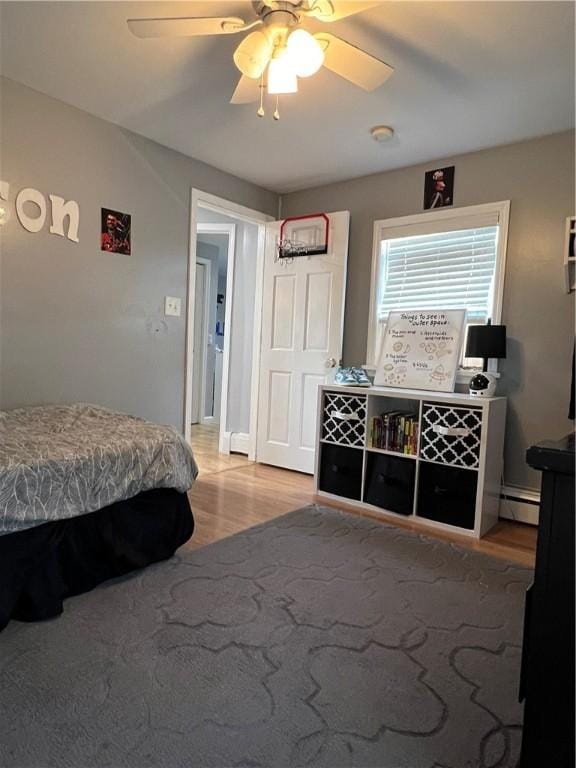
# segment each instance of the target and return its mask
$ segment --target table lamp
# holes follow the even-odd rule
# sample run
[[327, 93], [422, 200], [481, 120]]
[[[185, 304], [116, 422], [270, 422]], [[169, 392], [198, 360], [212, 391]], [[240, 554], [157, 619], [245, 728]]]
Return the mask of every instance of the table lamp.
[[469, 325], [466, 349], [466, 357], [483, 358], [483, 372], [475, 375], [471, 380], [469, 390], [472, 397], [490, 397], [494, 395], [496, 388], [496, 377], [492, 374], [487, 372], [488, 359], [501, 359], [506, 357], [506, 325], [492, 325], [489, 319], [486, 325]]

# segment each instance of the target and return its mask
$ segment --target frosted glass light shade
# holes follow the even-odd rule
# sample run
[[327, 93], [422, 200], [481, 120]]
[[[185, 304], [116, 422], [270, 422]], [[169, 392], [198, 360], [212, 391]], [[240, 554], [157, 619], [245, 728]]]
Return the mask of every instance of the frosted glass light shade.
[[301, 28], [291, 33], [287, 41], [287, 54], [291, 60], [294, 71], [298, 77], [307, 77], [316, 73], [322, 65], [324, 60], [324, 52], [322, 47], [318, 41], [309, 33]]
[[271, 60], [268, 69], [268, 93], [273, 95], [276, 94], [283, 94], [294, 93], [298, 91], [297, 77], [293, 67], [291, 59], [287, 55], [283, 55]]
[[233, 56], [234, 61], [237, 67], [243, 75], [253, 79], [259, 78], [265, 70], [267, 64], [273, 53], [273, 48], [272, 44], [266, 35], [259, 31], [256, 31], [251, 33], [243, 39], [236, 49]]

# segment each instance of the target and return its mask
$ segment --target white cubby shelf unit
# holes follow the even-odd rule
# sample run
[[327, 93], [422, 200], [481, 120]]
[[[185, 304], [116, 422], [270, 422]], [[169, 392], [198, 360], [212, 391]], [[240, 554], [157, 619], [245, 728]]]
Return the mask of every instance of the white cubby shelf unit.
[[[318, 426], [315, 477], [315, 492], [318, 497], [342, 502], [380, 513], [389, 519], [408, 518], [428, 526], [480, 538], [498, 522], [499, 503], [502, 474], [506, 405], [505, 397], [475, 398], [465, 394], [378, 387], [364, 387], [320, 386], [318, 396]], [[373, 418], [392, 413], [396, 419], [404, 417], [410, 447], [401, 452], [380, 439], [380, 448], [373, 445]]]

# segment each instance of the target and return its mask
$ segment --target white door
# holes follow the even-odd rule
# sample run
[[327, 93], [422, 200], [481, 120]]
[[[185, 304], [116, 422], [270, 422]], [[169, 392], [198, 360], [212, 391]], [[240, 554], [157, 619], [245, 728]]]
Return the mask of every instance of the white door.
[[[261, 338], [260, 379], [258, 403], [257, 461], [312, 474], [314, 470], [318, 386], [325, 383], [328, 375], [341, 359], [349, 228], [349, 211], [329, 213], [328, 253], [324, 255], [299, 256], [289, 261], [278, 258], [278, 242], [282, 221], [266, 225], [266, 238]], [[318, 243], [324, 239], [322, 220], [314, 219], [291, 223], [290, 237], [302, 243]]]
[[207, 281], [207, 267], [205, 263], [196, 262], [196, 281], [194, 311], [194, 336], [193, 351], [194, 359], [192, 387], [192, 424], [201, 423], [203, 415], [202, 411], [204, 402], [203, 389], [205, 351], [204, 346], [206, 317], [205, 312]]

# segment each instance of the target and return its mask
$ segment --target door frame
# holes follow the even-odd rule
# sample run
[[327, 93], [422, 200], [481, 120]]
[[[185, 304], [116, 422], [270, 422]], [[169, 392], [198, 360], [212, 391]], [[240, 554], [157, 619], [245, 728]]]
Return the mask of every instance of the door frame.
[[[236, 231], [236, 224], [223, 223], [197, 223], [197, 235], [204, 234], [222, 234], [228, 237], [227, 253], [226, 292], [224, 329], [224, 339], [222, 369], [221, 394], [219, 420], [219, 446], [220, 452], [230, 453], [230, 450], [222, 450], [226, 446], [225, 429], [228, 406], [228, 386], [230, 351], [230, 328], [232, 313], [233, 293], [229, 290], [229, 286], [233, 288], [234, 282]], [[205, 411], [206, 389], [206, 377], [207, 346], [206, 342], [203, 349], [202, 372], [203, 402]], [[211, 423], [215, 417], [207, 417], [203, 416], [200, 423]], [[209, 315], [209, 303], [206, 310]], [[203, 260], [197, 257], [197, 261]]]
[[[273, 221], [275, 217], [192, 187], [191, 191], [186, 310], [185, 369], [183, 405], [183, 431], [186, 442], [191, 443], [192, 377], [194, 362], [193, 344], [194, 336], [194, 317], [197, 239], [198, 213], [199, 208], [230, 216], [258, 227], [258, 242], [256, 259], [256, 285], [254, 315], [253, 355], [251, 384], [250, 413], [250, 427], [248, 451], [248, 458], [255, 461], [256, 457], [258, 390], [260, 363], [260, 342], [264, 261], [265, 227], [266, 223]], [[228, 390], [228, 369], [224, 380], [224, 359], [222, 388]], [[233, 282], [226, 289], [232, 296]], [[221, 413], [221, 429], [226, 426]], [[229, 338], [231, 337], [231, 323], [228, 322]], [[232, 300], [230, 300], [230, 314], [232, 310]]]
[[204, 305], [201, 338], [202, 354], [198, 361], [200, 365], [200, 391], [198, 401], [198, 423], [202, 424], [205, 423], [205, 394], [206, 378], [207, 350], [208, 321], [209, 311], [209, 302], [211, 283], [211, 261], [197, 255], [196, 264], [202, 264], [205, 268], [204, 291]]

